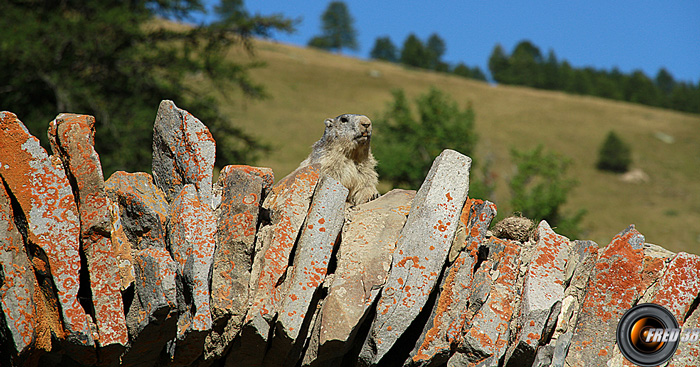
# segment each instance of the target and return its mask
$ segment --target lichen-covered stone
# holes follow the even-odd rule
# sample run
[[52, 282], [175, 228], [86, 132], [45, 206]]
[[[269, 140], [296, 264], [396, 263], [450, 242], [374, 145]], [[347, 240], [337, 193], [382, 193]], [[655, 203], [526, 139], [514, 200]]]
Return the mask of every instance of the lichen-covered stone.
[[120, 273], [118, 264], [120, 255], [131, 258], [130, 253], [115, 254], [111, 237], [112, 219], [109, 200], [106, 193], [100, 160], [94, 148], [94, 117], [86, 115], [60, 114], [50, 124], [48, 134], [53, 152], [62, 160], [66, 173], [74, 184], [73, 191], [76, 196], [80, 220], [80, 237], [88, 268], [95, 321], [99, 334], [98, 345], [103, 348], [109, 346], [116, 350], [102, 351], [101, 357], [106, 364], [110, 359], [114, 363], [128, 342], [128, 337], [123, 304], [120, 291], [121, 281], [116, 275]]
[[154, 184], [152, 176], [144, 172], [132, 173], [117, 171], [105, 182], [105, 187], [111, 200], [119, 205], [120, 224], [127, 239], [135, 249], [143, 249], [155, 247], [164, 249], [166, 245], [166, 230], [165, 226], [168, 216], [169, 206], [162, 191]]
[[111, 209], [119, 214], [118, 220], [112, 223], [112, 239], [123, 243], [128, 242], [132, 250], [134, 273], [134, 295], [126, 317], [126, 321], [131, 345], [121, 360], [124, 365], [154, 365], [160, 357], [160, 353], [165, 345], [175, 334], [178, 309], [176, 283], [176, 265], [166, 247], [166, 225], [169, 207], [162, 192], [154, 185], [152, 177], [145, 173], [128, 173], [118, 170], [104, 184], [110, 198], [117, 207]]
[[435, 160], [430, 171], [415, 198], [405, 226], [401, 233], [392, 262], [392, 268], [383, 291], [377, 305], [377, 313], [366, 341], [360, 354], [361, 364], [376, 364], [381, 360], [410, 325], [406, 320], [413, 320], [421, 311], [435, 287], [446, 260], [458, 226], [459, 216], [466, 200], [469, 186], [469, 173], [471, 159], [455, 151], [445, 150]]
[[135, 277], [135, 288], [134, 297], [127, 315], [127, 322], [131, 343], [130, 347], [121, 359], [124, 366], [152, 366], [158, 363], [161, 353], [167, 342], [176, 335], [178, 306], [176, 280], [177, 266], [165, 248], [155, 246], [134, 251]]
[[20, 360], [25, 359], [35, 343], [40, 331], [40, 319], [45, 316], [36, 313], [34, 296], [38, 290], [38, 286], [32, 265], [26, 253], [23, 238], [14, 222], [14, 215], [11, 204], [11, 200], [1, 179], [0, 181], [0, 319], [0, 334], [5, 345], [4, 351], [12, 350], [12, 355], [6, 355], [0, 358], [0, 364], [9, 363], [17, 365]]
[[268, 184], [264, 181], [263, 177], [269, 178], [270, 186], [272, 179], [271, 174], [254, 174], [268, 169], [245, 166], [226, 166], [221, 171], [213, 192], [218, 204], [215, 213], [217, 221], [216, 247], [212, 266], [211, 295], [211, 312], [214, 326], [205, 341], [205, 359], [221, 358], [240, 329], [248, 306], [250, 273], [254, 251], [255, 234], [257, 230], [258, 218], [264, 186]]
[[[57, 301], [60, 306], [61, 320], [66, 333], [65, 337], [70, 343], [85, 346], [94, 346], [94, 338], [90, 326], [89, 317], [79, 303], [78, 296], [80, 263], [79, 246], [80, 227], [77, 209], [71, 187], [59, 160], [51, 160], [46, 152], [40, 145], [39, 140], [30, 134], [27, 129], [14, 114], [0, 111], [0, 175], [18, 204], [27, 223], [26, 233], [29, 246], [36, 249], [32, 259], [35, 269], [51, 281], [40, 286], [46, 287], [45, 294], [53, 296], [52, 283], [55, 288]], [[51, 328], [62, 339], [63, 334], [57, 325]]]
[[256, 253], [251, 272], [251, 304], [245, 318], [240, 337], [241, 343], [232, 349], [227, 358], [227, 363], [235, 363], [245, 365], [258, 365], [262, 363], [265, 347], [273, 319], [285, 293], [280, 289], [281, 279], [286, 275], [291, 253], [309, 208], [312, 196], [320, 178], [320, 170], [314, 166], [308, 166], [293, 172], [275, 185], [263, 203], [263, 209], [269, 213], [270, 224], [259, 229], [256, 238]]
[[169, 203], [180, 193], [184, 185], [191, 184], [195, 186], [200, 199], [205, 205], [212, 205], [213, 168], [215, 160], [216, 144], [210, 132], [202, 122], [187, 111], [179, 108], [171, 100], [163, 100], [160, 104], [154, 125], [153, 136], [153, 155], [152, 170], [155, 183], [164, 193]]
[[392, 257], [399, 234], [406, 221], [416, 191], [411, 191], [396, 189], [374, 200], [356, 207], [352, 210], [343, 228], [342, 239], [338, 253], [337, 268], [312, 333], [310, 345], [304, 358], [305, 364], [329, 362], [341, 357], [352, 347], [359, 328], [365, 320], [383, 285], [390, 269]]
[[[555, 321], [560, 311], [560, 302], [564, 298], [566, 271], [566, 262], [569, 256], [570, 243], [569, 239], [554, 232], [546, 221], [541, 221], [537, 229], [538, 239], [534, 253], [525, 275], [519, 315], [519, 327], [515, 342], [511, 347], [507, 356], [506, 365], [532, 365], [539, 345], [546, 344], [554, 331], [552, 324], [550, 329], [546, 328], [547, 321], [553, 317]], [[555, 313], [554, 307], [559, 303]]]
[[[474, 277], [474, 284], [470, 300], [479, 299], [478, 294], [482, 294], [483, 303], [475, 310], [469, 310], [475, 313], [469, 324], [465, 326], [461, 343], [458, 348], [457, 358], [468, 361], [470, 366], [496, 366], [508, 347], [508, 342], [510, 335], [510, 324], [515, 311], [514, 304], [519, 295], [516, 289], [516, 284], [521, 261], [520, 257], [521, 249], [518, 243], [491, 237], [488, 241], [485, 249], [488, 253], [486, 260], [482, 262]], [[488, 281], [478, 282], [480, 273]], [[482, 287], [488, 287], [488, 294], [478, 289]]]
[[349, 190], [333, 178], [324, 175], [320, 180], [315, 191], [309, 211], [297, 243], [292, 267], [287, 270], [287, 274], [283, 286], [285, 295], [278, 306], [274, 337], [265, 357], [264, 365], [271, 366], [294, 365], [293, 361], [298, 359], [309, 328], [312, 317], [319, 299], [318, 290], [326, 276], [333, 249], [343, 224], [345, 203]]
[[478, 248], [481, 244], [492, 219], [496, 214], [496, 206], [491, 202], [475, 199], [467, 199], [460, 220], [460, 227], [464, 232], [465, 236], [455, 236], [455, 242], [462, 242], [461, 246], [453, 243], [452, 249], [465, 246], [467, 251], [461, 251], [451, 266], [447, 269], [440, 288], [441, 290], [428, 322], [425, 326], [422, 334], [407, 363], [408, 365], [423, 366], [440, 365], [446, 363], [452, 352], [461, 340], [463, 329], [470, 313], [468, 309], [470, 295], [472, 286], [474, 265], [478, 260]]
[[663, 258], [644, 257], [644, 236], [636, 230], [634, 226], [630, 226], [616, 236], [608, 246], [601, 252], [588, 285], [588, 290], [585, 296], [566, 360], [566, 365], [577, 366], [604, 365], [611, 358], [616, 338], [617, 320], [639, 300], [647, 289], [659, 275], [663, 267]]
[[187, 183], [183, 188], [179, 195], [173, 200], [168, 225], [168, 248], [177, 266], [178, 282], [178, 301], [181, 311], [178, 321], [178, 332], [171, 355], [172, 362], [177, 365], [189, 365], [203, 353], [204, 342], [207, 332], [212, 328], [212, 321], [210, 305], [210, 297], [211, 271], [215, 247], [216, 221], [212, 208], [199, 200], [195, 186]]

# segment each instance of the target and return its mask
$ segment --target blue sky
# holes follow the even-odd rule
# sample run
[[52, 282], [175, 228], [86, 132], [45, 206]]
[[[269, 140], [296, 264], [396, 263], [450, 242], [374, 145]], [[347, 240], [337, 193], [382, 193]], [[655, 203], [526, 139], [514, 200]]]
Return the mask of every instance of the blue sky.
[[[551, 48], [560, 60], [567, 59], [575, 68], [588, 66], [609, 70], [615, 67], [626, 73], [640, 69], [653, 78], [661, 67], [665, 67], [678, 80], [700, 82], [700, 1], [591, 0], [583, 1], [402, 1], [398, 0], [362, 1], [346, 0], [349, 10], [355, 21], [360, 49], [355, 52], [344, 50], [344, 54], [367, 59], [376, 37], [389, 36], [399, 49], [408, 35], [413, 32], [423, 41], [435, 32], [445, 41], [447, 50], [442, 60], [452, 64], [463, 62], [470, 66], [478, 66], [488, 74], [488, 59], [495, 45], [499, 42], [509, 53], [520, 40], [529, 40], [539, 47], [544, 56]], [[272, 38], [278, 41], [303, 46], [314, 36], [321, 33], [321, 15], [331, 0], [298, 1], [248, 0], [245, 5], [249, 12], [266, 15], [280, 13], [290, 18], [302, 18], [294, 34], [277, 33]], [[209, 5], [217, 0], [204, 0]]]

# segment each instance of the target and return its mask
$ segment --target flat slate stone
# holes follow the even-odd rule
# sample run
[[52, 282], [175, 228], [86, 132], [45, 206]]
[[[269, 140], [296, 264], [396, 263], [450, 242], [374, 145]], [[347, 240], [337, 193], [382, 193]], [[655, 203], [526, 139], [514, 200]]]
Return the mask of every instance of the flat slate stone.
[[211, 297], [211, 308], [213, 323], [212, 331], [205, 340], [205, 359], [219, 358], [223, 356], [229, 345], [240, 330], [248, 306], [250, 274], [254, 252], [254, 244], [262, 195], [265, 183], [260, 174], [255, 174], [256, 167], [240, 166], [226, 166], [221, 171], [217, 182], [214, 187], [214, 194], [217, 204], [215, 215], [217, 219], [216, 247], [212, 266]]
[[173, 338], [177, 331], [177, 321], [178, 311], [176, 278], [177, 266], [166, 249], [161, 247], [151, 247], [134, 251], [135, 285], [134, 297], [127, 315], [127, 324], [131, 341], [131, 346], [122, 357], [122, 366], [152, 366], [156, 365], [161, 357], [161, 353], [167, 342]]
[[[171, 356], [173, 363], [189, 365], [203, 353], [204, 342], [207, 332], [212, 328], [212, 321], [210, 305], [210, 296], [211, 272], [215, 247], [216, 221], [212, 208], [199, 200], [195, 186], [188, 183], [172, 202], [168, 226], [168, 239], [170, 253], [177, 266], [178, 282], [178, 298], [180, 305], [185, 307], [178, 320], [178, 330], [175, 345], [174, 352]], [[189, 301], [186, 295], [192, 298]]]
[[639, 300], [647, 289], [659, 275], [663, 267], [663, 258], [644, 257], [644, 237], [632, 225], [617, 235], [607, 247], [602, 250], [589, 283], [565, 363], [569, 365], [605, 365], [610, 358], [616, 341], [617, 320]]
[[206, 205], [212, 205], [213, 166], [215, 162], [216, 144], [209, 130], [202, 122], [187, 111], [179, 108], [171, 100], [163, 100], [160, 104], [154, 124], [153, 137], [153, 155], [152, 170], [155, 183], [164, 193], [169, 203], [180, 193], [184, 185], [191, 184], [195, 186], [201, 201]]
[[569, 256], [570, 243], [569, 239], [554, 232], [546, 221], [541, 221], [538, 227], [538, 239], [533, 256], [526, 272], [524, 280], [521, 308], [519, 312], [520, 328], [516, 337], [517, 341], [512, 346], [506, 364], [515, 365], [532, 365], [539, 345], [547, 343], [554, 330], [545, 328], [550, 315], [557, 317], [559, 313], [559, 309], [553, 314], [555, 305], [561, 302], [564, 297], [566, 272], [566, 262]]
[[410, 210], [415, 191], [395, 189], [375, 200], [356, 206], [350, 213], [343, 228], [342, 239], [337, 255], [338, 261], [335, 273], [312, 333], [310, 345], [304, 359], [305, 363], [327, 363], [343, 356], [352, 347], [359, 328], [365, 321], [388, 275], [397, 240]]
[[421, 311], [436, 286], [458, 226], [459, 216], [466, 200], [469, 186], [469, 171], [471, 164], [470, 158], [452, 150], [445, 150], [435, 160], [423, 184], [414, 199], [410, 213], [400, 236], [392, 262], [392, 268], [377, 305], [377, 314], [359, 357], [364, 364], [376, 364], [381, 360], [410, 325], [407, 321], [415, 319]]
[[112, 222], [109, 200], [106, 193], [100, 160], [94, 148], [94, 117], [86, 115], [60, 114], [50, 124], [48, 134], [53, 152], [61, 159], [67, 174], [74, 183], [73, 191], [76, 196], [80, 220], [80, 237], [88, 268], [95, 321], [99, 334], [98, 345], [103, 348], [109, 346], [114, 350], [108, 352], [103, 350], [100, 355], [105, 363], [110, 359], [114, 363], [128, 343], [128, 336], [122, 299], [120, 291], [121, 282], [119, 278], [114, 276], [120, 274], [118, 263], [119, 259], [113, 248], [111, 236]]
[[[77, 208], [71, 187], [59, 159], [52, 160], [40, 145], [39, 140], [30, 134], [27, 129], [14, 114], [0, 111], [0, 175], [20, 207], [27, 222], [27, 239], [31, 245], [40, 249], [45, 253], [48, 267], [38, 270], [46, 276], [52, 278], [55, 286], [57, 301], [60, 305], [61, 318], [66, 335], [66, 340], [77, 345], [94, 346], [94, 337], [91, 331], [89, 317], [79, 303], [78, 296], [80, 263], [79, 246], [80, 227]], [[59, 330], [53, 328], [59, 337], [64, 334]], [[46, 294], [50, 294], [54, 291], [49, 288]]]
[[256, 253], [252, 268], [250, 285], [251, 297], [250, 306], [246, 315], [240, 337], [241, 343], [232, 349], [227, 358], [227, 363], [238, 363], [242, 365], [261, 365], [271, 325], [285, 294], [283, 290], [278, 289], [282, 283], [281, 278], [286, 276], [290, 257], [300, 230], [308, 212], [312, 197], [320, 177], [320, 172], [317, 166], [306, 166], [295, 171], [278, 182], [270, 191], [263, 204], [263, 209], [269, 213], [270, 224], [259, 229], [256, 238]]
[[460, 218], [461, 224], [460, 228], [466, 236], [456, 236], [452, 248], [462, 248], [467, 250], [461, 252], [447, 270], [440, 287], [441, 291], [432, 312], [431, 316], [425, 326], [423, 332], [405, 365], [416, 366], [423, 366], [440, 365], [447, 362], [452, 352], [461, 340], [462, 332], [469, 314], [468, 308], [472, 285], [474, 265], [478, 260], [478, 249], [484, 239], [491, 221], [496, 214], [496, 205], [490, 202], [476, 199], [467, 199]]
[[[488, 257], [480, 266], [474, 276], [474, 284], [471, 297], [473, 300], [478, 293], [485, 294], [478, 289], [485, 286], [490, 288], [481, 307], [476, 311], [469, 324], [465, 326], [462, 340], [458, 349], [461, 353], [465, 354], [470, 366], [497, 366], [499, 360], [506, 352], [510, 335], [510, 324], [516, 310], [514, 304], [521, 295], [517, 293], [516, 286], [521, 260], [521, 249], [518, 242], [491, 237], [487, 242]], [[483, 285], [478, 285], [477, 279], [479, 274], [484, 274], [491, 282], [483, 282]], [[465, 359], [463, 354], [457, 357]]]
[[325, 278], [334, 246], [343, 225], [345, 204], [349, 191], [340, 182], [324, 174], [317, 185], [308, 214], [297, 243], [292, 267], [287, 270], [287, 275], [283, 285], [284, 293], [278, 312], [272, 344], [265, 357], [264, 365], [272, 366], [293, 365], [299, 357], [319, 297], [318, 290]]
[[119, 205], [120, 224], [127, 239], [134, 249], [143, 249], [156, 247], [166, 249], [166, 230], [165, 225], [168, 218], [169, 206], [163, 193], [154, 183], [151, 175], [142, 172], [134, 173], [128, 173], [121, 171], [116, 171], [105, 183], [105, 187], [111, 200]]
[[14, 216], [9, 195], [6, 190], [4, 185], [0, 179], [0, 316], [2, 320], [0, 325], [5, 328], [0, 334], [7, 336], [3, 343], [13, 352], [13, 360], [20, 356], [25, 357], [33, 346], [38, 336], [40, 321], [44, 316], [36, 313], [34, 295], [39, 291], [33, 267], [26, 253], [23, 238], [14, 222]]

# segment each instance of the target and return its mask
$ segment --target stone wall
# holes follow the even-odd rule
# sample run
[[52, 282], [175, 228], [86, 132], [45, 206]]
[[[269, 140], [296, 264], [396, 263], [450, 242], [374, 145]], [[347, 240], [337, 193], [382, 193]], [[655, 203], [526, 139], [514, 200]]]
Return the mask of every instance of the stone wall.
[[[215, 142], [201, 121], [168, 101], [162, 102], [154, 125], [153, 174], [116, 172], [105, 182], [94, 144], [94, 117], [64, 113], [49, 124], [50, 156], [13, 113], [0, 112], [0, 365], [31, 366], [95, 365], [102, 366], [581, 366], [622, 365], [626, 363], [616, 346], [615, 332], [620, 315], [637, 303], [652, 302], [666, 306], [685, 327], [700, 327], [700, 256], [683, 253], [674, 254], [648, 242], [632, 225], [602, 248], [590, 241], [572, 241], [554, 232], [544, 220], [524, 242], [496, 237], [488, 229], [497, 211], [494, 203], [468, 198], [470, 158], [448, 149], [438, 156], [419, 191], [394, 190], [371, 202], [349, 209], [345, 203], [347, 189], [312, 166], [297, 171], [275, 184], [271, 169], [232, 165], [223, 168], [213, 183]], [[670, 365], [687, 366], [698, 364], [698, 344], [680, 347]]]

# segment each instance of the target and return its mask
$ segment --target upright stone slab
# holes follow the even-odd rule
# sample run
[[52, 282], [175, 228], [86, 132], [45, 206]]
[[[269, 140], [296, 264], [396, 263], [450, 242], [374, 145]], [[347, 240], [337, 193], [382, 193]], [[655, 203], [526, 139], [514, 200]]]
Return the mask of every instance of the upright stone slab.
[[468, 199], [462, 211], [460, 229], [465, 236], [457, 235], [451, 249], [459, 248], [463, 249], [466, 244], [466, 250], [458, 252], [458, 256], [447, 270], [440, 287], [441, 291], [430, 318], [424, 328], [423, 332], [405, 365], [420, 366], [440, 365], [447, 362], [452, 352], [461, 340], [462, 332], [469, 314], [468, 308], [472, 286], [474, 266], [478, 259], [478, 249], [484, 239], [491, 221], [496, 214], [496, 205], [490, 202], [476, 199]]
[[319, 168], [315, 166], [307, 166], [293, 172], [275, 185], [263, 203], [263, 209], [269, 213], [270, 224], [260, 229], [256, 236], [256, 254], [251, 272], [251, 304], [244, 321], [240, 337], [241, 343], [233, 349], [227, 358], [227, 364], [258, 365], [262, 363], [272, 322], [284, 293], [278, 288], [282, 283], [280, 279], [286, 275], [290, 256], [300, 230], [308, 211], [313, 193], [320, 178]]
[[176, 279], [177, 266], [166, 249], [159, 247], [151, 247], [134, 251], [135, 275], [135, 292], [133, 300], [127, 314], [127, 324], [131, 341], [131, 346], [121, 358], [123, 366], [153, 366], [160, 363], [161, 353], [167, 342], [171, 340], [177, 331], [177, 319], [178, 313]]
[[644, 236], [637, 231], [633, 225], [616, 236], [600, 255], [588, 285], [588, 291], [584, 299], [577, 324], [565, 363], [572, 366], [605, 365], [610, 358], [615, 344], [617, 320], [634, 305], [654, 279], [656, 271], [661, 270], [662, 261], [644, 261]]
[[184, 185], [191, 184], [195, 186], [201, 201], [206, 205], [212, 205], [212, 191], [213, 169], [215, 160], [216, 144], [207, 127], [199, 120], [187, 111], [179, 108], [171, 100], [163, 100], [160, 104], [154, 125], [153, 140], [153, 162], [152, 166], [153, 176], [156, 184], [165, 194], [169, 203], [180, 193]]
[[106, 181], [105, 186], [108, 194], [112, 201], [119, 205], [120, 223], [126, 238], [135, 249], [159, 248], [166, 249], [166, 231], [165, 224], [168, 218], [169, 206], [164, 195], [160, 189], [154, 185], [153, 178], [148, 173], [128, 173], [121, 171], [117, 171]]
[[40, 257], [36, 258], [35, 267], [42, 262], [44, 267], [39, 269], [50, 283], [44, 285], [46, 294], [52, 294], [54, 286], [67, 341], [82, 346], [94, 346], [94, 340], [89, 324], [89, 318], [80, 304], [77, 296], [79, 285], [79, 272], [81, 267], [79, 251], [79, 239], [80, 229], [75, 200], [67, 178], [59, 161], [52, 161], [46, 152], [40, 145], [38, 139], [31, 135], [25, 127], [14, 114], [0, 111], [0, 175], [18, 204], [27, 222], [27, 238], [30, 247], [35, 248]]
[[210, 306], [210, 277], [215, 247], [216, 223], [212, 208], [199, 200], [195, 186], [188, 184], [182, 190], [172, 203], [168, 228], [169, 250], [177, 266], [178, 274], [178, 298], [180, 305], [185, 307], [178, 318], [178, 330], [174, 348], [171, 354], [171, 358], [176, 365], [189, 365], [203, 353], [205, 336], [212, 327], [212, 320]]
[[525, 275], [521, 307], [519, 314], [520, 327], [515, 342], [512, 346], [507, 357], [506, 364], [514, 366], [527, 365], [532, 365], [539, 345], [546, 344], [554, 331], [554, 323], [549, 330], [547, 326], [548, 320], [557, 318], [560, 310], [560, 304], [564, 296], [566, 272], [566, 262], [569, 256], [570, 243], [569, 239], [554, 232], [546, 221], [541, 221], [538, 227], [538, 241], [533, 256]]
[[118, 263], [120, 254], [131, 258], [131, 253], [119, 254], [114, 252], [111, 236], [112, 220], [109, 200], [106, 193], [100, 160], [94, 148], [94, 117], [85, 115], [62, 114], [50, 123], [48, 134], [53, 152], [62, 160], [66, 173], [74, 183], [73, 191], [77, 197], [77, 201], [80, 218], [80, 236], [87, 263], [95, 320], [99, 334], [98, 345], [103, 348], [110, 347], [111, 351], [103, 350], [100, 355], [105, 363], [114, 363], [128, 343], [128, 336], [120, 288], [119, 269]]
[[119, 241], [128, 241], [133, 251], [134, 272], [135, 276], [133, 300], [127, 314], [126, 320], [131, 342], [131, 346], [122, 358], [123, 365], [155, 365], [165, 344], [175, 335], [177, 318], [176, 265], [166, 247], [166, 224], [169, 207], [162, 192], [154, 185], [152, 177], [145, 173], [129, 173], [117, 171], [105, 183], [106, 190], [112, 201], [118, 205], [119, 222], [113, 223], [113, 234], [118, 234]]
[[247, 172], [255, 172], [256, 167], [240, 166], [226, 166], [220, 172], [218, 181], [214, 187], [214, 195], [218, 203], [215, 214], [217, 221], [216, 246], [212, 267], [211, 298], [211, 307], [213, 327], [205, 342], [205, 359], [209, 360], [221, 357], [240, 330], [248, 306], [250, 274], [254, 252], [255, 234], [257, 230], [258, 218], [265, 183], [261, 175]]
[[326, 276], [333, 249], [343, 224], [345, 203], [349, 190], [331, 176], [323, 176], [317, 185], [308, 214], [297, 243], [292, 267], [288, 270], [284, 285], [285, 290], [278, 312], [274, 336], [270, 349], [265, 356], [264, 365], [271, 366], [294, 365], [299, 356], [307, 335], [311, 320], [320, 297], [318, 291]]
[[9, 196], [1, 179], [0, 182], [0, 315], [1, 319], [0, 323], [2, 339], [4, 346], [2, 350], [6, 352], [11, 351], [11, 355], [7, 354], [0, 358], [0, 364], [11, 363], [18, 366], [21, 360], [25, 359], [31, 350], [37, 338], [40, 325], [39, 319], [44, 316], [36, 313], [34, 295], [39, 290], [33, 268], [26, 253], [23, 238], [14, 222], [14, 215]]
[[[449, 359], [456, 360], [467, 361], [469, 366], [497, 366], [500, 359], [506, 352], [510, 335], [510, 322], [516, 311], [514, 304], [520, 296], [517, 292], [516, 287], [521, 260], [521, 249], [518, 242], [491, 237], [484, 249], [488, 252], [487, 260], [483, 261], [475, 274], [470, 299], [470, 303], [483, 299], [481, 307], [467, 311], [474, 314], [470, 323], [465, 326], [457, 354]], [[486, 281], [477, 281], [486, 277]], [[479, 289], [487, 286], [488, 290]], [[447, 365], [454, 365], [453, 361]]]
[[388, 275], [396, 243], [410, 210], [415, 191], [395, 189], [379, 198], [356, 207], [351, 211], [343, 228], [342, 239], [337, 255], [337, 266], [334, 276], [314, 327], [304, 360], [304, 364], [330, 363], [338, 365], [337, 359], [342, 357], [353, 345], [359, 329], [366, 319]]
[[457, 229], [460, 215], [468, 194], [471, 159], [453, 150], [445, 150], [435, 160], [430, 171], [415, 198], [405, 226], [401, 233], [392, 262], [392, 269], [377, 305], [377, 314], [360, 354], [361, 364], [377, 364], [382, 359], [421, 311], [435, 287], [445, 262]]

